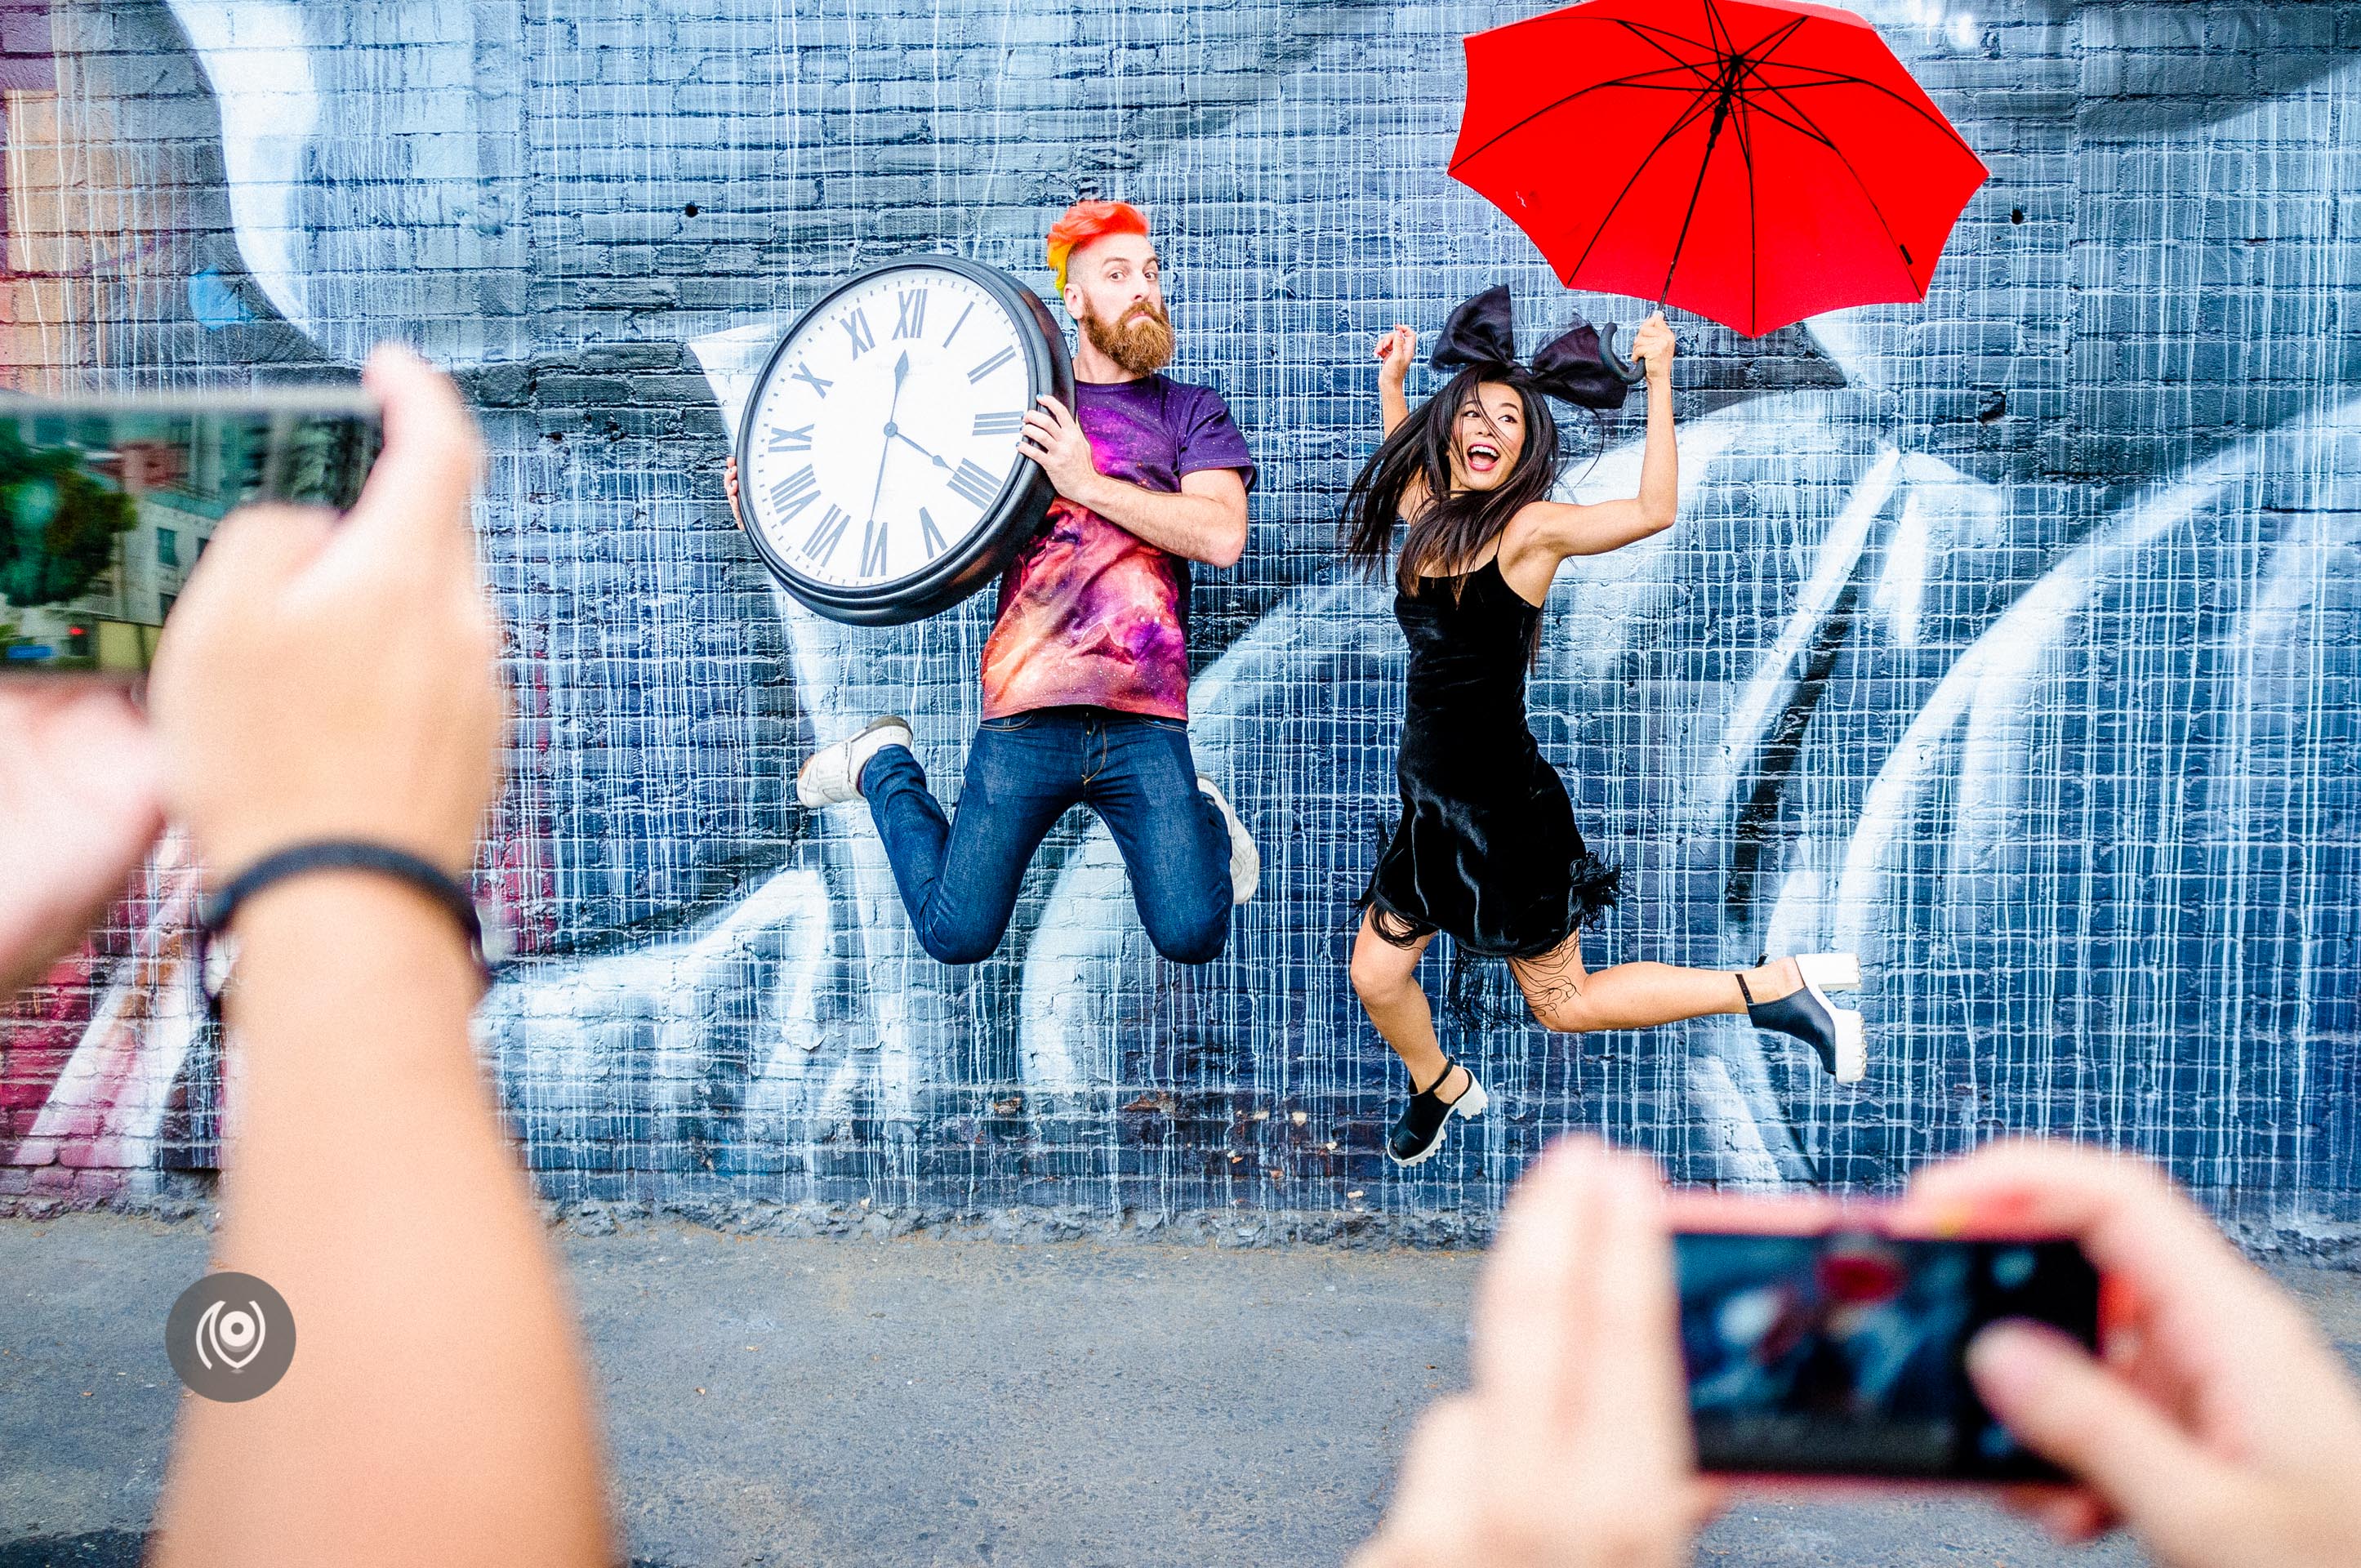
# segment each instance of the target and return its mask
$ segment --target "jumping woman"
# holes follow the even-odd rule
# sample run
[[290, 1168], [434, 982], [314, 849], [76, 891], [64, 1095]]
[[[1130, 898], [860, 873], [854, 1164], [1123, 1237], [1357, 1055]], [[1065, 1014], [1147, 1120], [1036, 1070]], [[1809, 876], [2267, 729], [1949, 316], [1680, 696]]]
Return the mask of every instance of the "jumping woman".
[[1563, 456], [1549, 396], [1594, 410], [1620, 406], [1629, 388], [1602, 361], [1596, 332], [1581, 324], [1522, 365], [1516, 357], [1509, 291], [1495, 287], [1454, 312], [1431, 362], [1453, 378], [1420, 410], [1409, 409], [1404, 386], [1418, 335], [1400, 325], [1378, 343], [1384, 441], [1354, 484], [1340, 527], [1345, 555], [1378, 577], [1393, 565], [1396, 617], [1410, 645], [1406, 708], [1398, 773], [1404, 809], [1366, 891], [1349, 976], [1374, 1025], [1408, 1068], [1412, 1097], [1389, 1133], [1389, 1154], [1399, 1165], [1418, 1165], [1441, 1147], [1451, 1117], [1480, 1115], [1488, 1096], [1466, 1068], [1443, 1052], [1416, 966], [1437, 930], [1449, 933], [1464, 954], [1507, 959], [1535, 1020], [1558, 1032], [1641, 1028], [1711, 1014], [1747, 1013], [1755, 1025], [1808, 1042], [1839, 1082], [1858, 1081], [1866, 1068], [1861, 1014], [1831, 1003], [1827, 992], [1859, 987], [1859, 962], [1849, 954], [1782, 959], [1737, 974], [1641, 961], [1586, 971], [1578, 928], [1615, 903], [1620, 875], [1587, 850], [1563, 786], [1526, 725], [1525, 684], [1553, 577], [1567, 556], [1602, 554], [1665, 531], [1676, 517], [1677, 470], [1670, 373], [1675, 340], [1661, 313], [1640, 327], [1631, 349], [1646, 366], [1647, 433], [1639, 497], [1589, 506], [1553, 501]]

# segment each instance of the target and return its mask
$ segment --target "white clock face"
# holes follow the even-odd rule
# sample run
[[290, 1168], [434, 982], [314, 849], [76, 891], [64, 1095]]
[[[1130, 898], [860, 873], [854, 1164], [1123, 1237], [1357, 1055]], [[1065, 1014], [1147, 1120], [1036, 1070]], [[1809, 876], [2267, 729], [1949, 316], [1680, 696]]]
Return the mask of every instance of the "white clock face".
[[1031, 392], [1026, 338], [1003, 304], [985, 288], [957, 272], [916, 265], [883, 274], [841, 295], [799, 323], [748, 411], [750, 436], [741, 494], [751, 521], [775, 557], [813, 581], [841, 589], [875, 588], [923, 573], [983, 526], [1022, 458], [1016, 448]]

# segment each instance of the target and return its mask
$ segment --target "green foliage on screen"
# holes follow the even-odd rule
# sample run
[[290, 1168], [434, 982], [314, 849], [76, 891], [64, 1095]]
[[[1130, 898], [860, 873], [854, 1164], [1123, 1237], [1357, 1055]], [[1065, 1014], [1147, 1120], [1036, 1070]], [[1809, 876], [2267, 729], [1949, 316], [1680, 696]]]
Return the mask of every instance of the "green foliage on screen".
[[65, 602], [81, 596], [110, 564], [116, 537], [137, 527], [137, 512], [131, 498], [99, 483], [83, 471], [82, 455], [71, 448], [38, 449], [28, 446], [11, 426], [0, 422], [0, 599], [20, 608]]

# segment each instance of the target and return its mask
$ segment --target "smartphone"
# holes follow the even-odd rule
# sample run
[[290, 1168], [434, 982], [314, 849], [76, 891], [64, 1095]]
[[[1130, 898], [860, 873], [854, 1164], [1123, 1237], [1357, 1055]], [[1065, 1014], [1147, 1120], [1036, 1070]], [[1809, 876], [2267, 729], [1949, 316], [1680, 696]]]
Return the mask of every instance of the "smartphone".
[[1978, 1398], [1964, 1366], [1965, 1349], [1981, 1329], [2000, 1319], [2028, 1319], [2048, 1324], [2095, 1349], [2099, 1325], [2100, 1277], [2077, 1245], [2067, 1239], [1923, 1239], [1837, 1227], [1802, 1235], [1684, 1231], [1675, 1237], [1682, 1347], [1700, 1467], [1718, 1472], [1989, 1483], [2063, 1481], [2063, 1474], [2020, 1445]]
[[146, 672], [171, 606], [223, 517], [238, 506], [264, 500], [350, 508], [382, 445], [382, 420], [377, 400], [358, 389], [287, 389], [255, 391], [58, 400], [0, 398], [0, 673], [93, 673], [137, 677]]

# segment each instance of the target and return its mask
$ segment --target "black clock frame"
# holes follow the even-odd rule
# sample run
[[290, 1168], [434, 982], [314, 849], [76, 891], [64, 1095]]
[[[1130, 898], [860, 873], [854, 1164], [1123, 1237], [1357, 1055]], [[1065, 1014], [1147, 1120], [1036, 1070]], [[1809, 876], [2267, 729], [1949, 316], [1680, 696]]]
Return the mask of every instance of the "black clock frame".
[[[745, 531], [767, 568], [795, 598], [822, 616], [852, 625], [891, 626], [924, 620], [951, 608], [1003, 575], [1044, 519], [1056, 492], [1047, 474], [1030, 459], [1022, 459], [984, 512], [985, 521], [925, 572], [878, 588], [849, 589], [808, 579], [774, 551], [760, 529], [750, 524]], [[905, 256], [863, 269], [833, 287], [800, 315], [766, 358], [749, 396], [738, 439], [739, 473], [752, 473], [753, 410], [805, 324], [826, 311], [836, 300], [885, 274], [917, 268], [952, 271], [976, 283], [1005, 304], [1021, 325], [1028, 314], [1039, 330], [1037, 337], [1023, 344], [1030, 388], [1045, 388], [1071, 411], [1075, 406], [1071, 358], [1060, 324], [1038, 294], [1005, 272], [953, 255], [922, 253]]]

